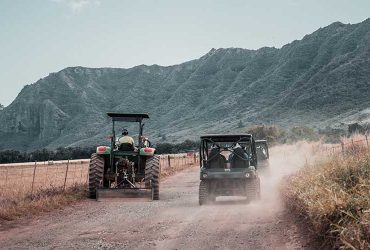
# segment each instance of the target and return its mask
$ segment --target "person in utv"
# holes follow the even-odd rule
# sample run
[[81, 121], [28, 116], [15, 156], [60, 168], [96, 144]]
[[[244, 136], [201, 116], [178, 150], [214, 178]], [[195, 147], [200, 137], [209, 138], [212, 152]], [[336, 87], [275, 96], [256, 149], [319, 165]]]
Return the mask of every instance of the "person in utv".
[[134, 143], [134, 139], [128, 135], [128, 133], [127, 129], [125, 129], [122, 131], [122, 135], [119, 139], [118, 142], [118, 146], [119, 150], [124, 151], [134, 151], [135, 149]]

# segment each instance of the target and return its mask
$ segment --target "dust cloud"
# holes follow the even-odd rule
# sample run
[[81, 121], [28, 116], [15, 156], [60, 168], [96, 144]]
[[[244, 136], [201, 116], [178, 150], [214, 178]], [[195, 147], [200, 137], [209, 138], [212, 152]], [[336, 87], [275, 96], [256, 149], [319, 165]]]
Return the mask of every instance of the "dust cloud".
[[248, 205], [249, 210], [254, 210], [259, 213], [259, 215], [275, 213], [282, 210], [282, 204], [279, 185], [280, 186], [284, 178], [292, 174], [304, 166], [305, 163], [312, 160], [313, 145], [306, 142], [300, 142], [290, 145], [280, 145], [270, 148], [270, 154], [269, 165], [268, 167], [260, 168], [258, 170], [261, 181], [261, 200], [252, 203]]
[[305, 163], [311, 161], [313, 157], [312, 149], [313, 145], [305, 142], [299, 142], [292, 145], [281, 145], [274, 147], [270, 148], [270, 166], [265, 169], [259, 169], [261, 181], [261, 187], [262, 197], [261, 201], [264, 203], [268, 202], [277, 203], [280, 199], [280, 195], [279, 186], [284, 177], [294, 173], [300, 168], [304, 166]]

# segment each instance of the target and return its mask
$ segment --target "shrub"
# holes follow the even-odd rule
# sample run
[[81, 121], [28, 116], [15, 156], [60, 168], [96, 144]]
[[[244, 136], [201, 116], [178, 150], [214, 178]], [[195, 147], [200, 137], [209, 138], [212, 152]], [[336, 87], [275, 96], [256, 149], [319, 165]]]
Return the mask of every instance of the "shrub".
[[286, 142], [285, 141], [286, 137], [286, 132], [281, 128], [277, 126], [271, 125], [257, 125], [247, 129], [246, 132], [253, 135], [255, 139], [265, 139], [270, 143]]

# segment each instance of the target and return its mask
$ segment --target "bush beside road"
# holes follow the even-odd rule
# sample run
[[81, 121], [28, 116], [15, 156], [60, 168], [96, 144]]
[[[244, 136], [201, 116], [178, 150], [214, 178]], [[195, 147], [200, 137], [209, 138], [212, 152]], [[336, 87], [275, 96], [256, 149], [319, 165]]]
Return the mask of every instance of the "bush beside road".
[[306, 166], [290, 177], [288, 182], [284, 185], [283, 190], [285, 201], [289, 209], [298, 215], [304, 217], [305, 221], [311, 228], [312, 232], [319, 237], [331, 247], [335, 248], [352, 249], [370, 249], [370, 151], [366, 140], [352, 140], [342, 143], [341, 151], [337, 152], [329, 150], [331, 156], [322, 157], [313, 163], [306, 163]]

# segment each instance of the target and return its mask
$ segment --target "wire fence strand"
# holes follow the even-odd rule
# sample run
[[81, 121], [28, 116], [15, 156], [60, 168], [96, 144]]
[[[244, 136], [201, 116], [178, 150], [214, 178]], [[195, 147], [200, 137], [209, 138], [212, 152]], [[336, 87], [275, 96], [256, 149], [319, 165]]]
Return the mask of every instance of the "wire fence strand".
[[355, 151], [362, 147], [367, 147], [368, 149], [370, 148], [368, 135], [363, 135], [363, 139], [359, 139], [355, 140], [352, 138], [347, 142], [341, 142], [340, 144], [332, 145], [326, 145], [324, 144], [319, 146], [319, 150], [323, 152], [328, 155], [333, 155], [339, 153], [345, 154], [346, 153]]
[[[88, 180], [88, 175], [89, 159], [82, 160], [51, 161], [43, 162], [33, 162], [9, 164], [0, 164], [0, 199], [3, 194], [15, 192], [20, 193], [32, 193], [53, 188], [61, 188], [66, 189], [75, 185], [82, 184], [87, 184]], [[196, 153], [189, 153], [183, 154], [160, 155], [160, 159], [161, 169], [164, 170], [175, 168], [184, 167], [188, 165], [194, 165], [198, 162]]]

